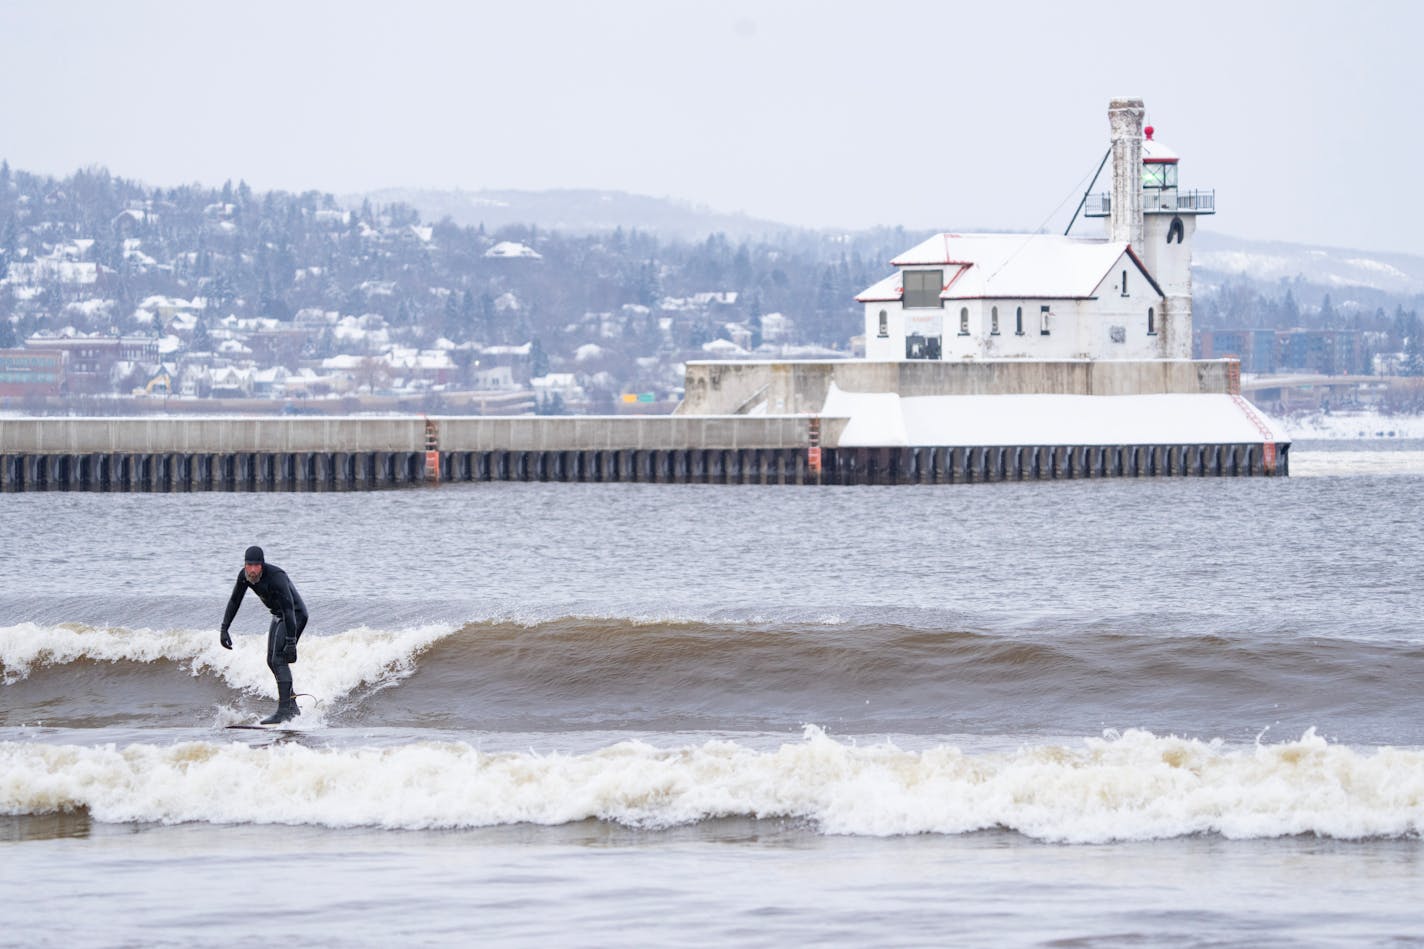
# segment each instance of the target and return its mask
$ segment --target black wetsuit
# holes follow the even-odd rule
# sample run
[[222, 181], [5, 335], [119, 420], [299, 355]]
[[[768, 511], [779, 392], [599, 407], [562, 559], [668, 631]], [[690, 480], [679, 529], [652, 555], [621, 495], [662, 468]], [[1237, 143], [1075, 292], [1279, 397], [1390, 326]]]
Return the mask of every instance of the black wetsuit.
[[264, 563], [261, 576], [255, 584], [249, 584], [244, 571], [240, 570], [223, 618], [221, 630], [226, 633], [241, 604], [245, 592], [250, 587], [272, 614], [267, 643], [267, 663], [279, 685], [285, 684], [289, 690], [292, 680], [290, 667], [284, 656], [287, 640], [296, 642], [307, 624], [308, 614], [302, 599], [285, 571], [272, 563]]

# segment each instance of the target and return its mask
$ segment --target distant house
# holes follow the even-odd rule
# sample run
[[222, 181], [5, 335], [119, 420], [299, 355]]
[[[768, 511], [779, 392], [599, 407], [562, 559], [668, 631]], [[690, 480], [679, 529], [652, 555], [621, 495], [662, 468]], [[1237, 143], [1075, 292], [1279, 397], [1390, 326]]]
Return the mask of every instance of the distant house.
[[169, 367], [160, 365], [150, 374], [144, 383], [141, 390], [143, 394], [153, 396], [165, 396], [174, 393], [174, 382], [175, 374]]
[[213, 371], [211, 379], [211, 395], [215, 398], [246, 398], [252, 396], [254, 389], [254, 370], [229, 367]]
[[458, 369], [446, 350], [418, 350], [397, 346], [386, 358], [393, 375], [403, 378], [408, 386], [417, 382], [429, 385], [445, 385], [451, 381]]
[[549, 373], [544, 376], [531, 378], [530, 385], [542, 400], [550, 399], [556, 394], [566, 404], [573, 402], [582, 402], [586, 400], [586, 395], [573, 373]]
[[761, 317], [762, 331], [762, 337], [764, 342], [778, 342], [791, 338], [794, 323], [792, 319], [779, 312], [766, 314]]
[[515, 389], [516, 385], [513, 378], [512, 367], [508, 365], [482, 366], [470, 373], [471, 385], [472, 389], [482, 391]]

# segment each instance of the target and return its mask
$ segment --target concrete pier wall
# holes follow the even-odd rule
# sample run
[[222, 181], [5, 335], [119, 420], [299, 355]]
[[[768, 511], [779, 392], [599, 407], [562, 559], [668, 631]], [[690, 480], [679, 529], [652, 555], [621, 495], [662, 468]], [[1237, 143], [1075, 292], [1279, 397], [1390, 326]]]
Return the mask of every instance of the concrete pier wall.
[[1154, 445], [1082, 445], [841, 447], [845, 418], [675, 416], [671, 417], [399, 418], [288, 419], [0, 419], [0, 491], [312, 491], [369, 490], [454, 481], [631, 482], [729, 484], [934, 484], [1111, 477], [1280, 476], [1288, 474], [1289, 443]]
[[[0, 453], [186, 452], [191, 453], [288, 452], [415, 452], [425, 450], [425, 417], [413, 416], [327, 419], [215, 418], [76, 419], [54, 418], [0, 419]], [[785, 448], [807, 445], [808, 422], [804, 417], [624, 417], [554, 416], [550, 417], [434, 417], [442, 450], [463, 450]], [[846, 420], [829, 418], [821, 423], [823, 444], [833, 445]]]
[[446, 482], [535, 482], [809, 485], [901, 485], [1110, 478], [1286, 476], [1289, 469], [1289, 445], [1235, 444], [1229, 445], [981, 446], [820, 449], [818, 464], [806, 448], [513, 450], [414, 452], [313, 452], [28, 454], [0, 453], [0, 491], [192, 492], [197, 491], [332, 491], [373, 490]]
[[820, 413], [832, 382], [845, 392], [896, 392], [902, 397], [957, 395], [1048, 394], [1090, 395], [1185, 394], [1227, 394], [1231, 392], [1230, 360], [1092, 360], [1056, 361], [1014, 360], [949, 362], [924, 360], [875, 362], [860, 360], [833, 361], [695, 362], [686, 365], [684, 401], [677, 411], [679, 416], [723, 415], [747, 412], [764, 402], [767, 415]]

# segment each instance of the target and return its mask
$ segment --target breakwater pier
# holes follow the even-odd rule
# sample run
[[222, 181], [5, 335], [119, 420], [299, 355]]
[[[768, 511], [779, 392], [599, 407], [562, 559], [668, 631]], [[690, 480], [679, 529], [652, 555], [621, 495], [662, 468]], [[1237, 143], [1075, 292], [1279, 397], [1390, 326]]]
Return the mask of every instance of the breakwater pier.
[[1136, 477], [1239, 477], [1288, 475], [1289, 443], [1268, 442], [1092, 445], [1071, 444], [887, 446], [841, 445], [848, 419], [810, 416], [670, 416], [646, 417], [368, 417], [320, 418], [0, 418], [0, 491], [80, 491], [121, 492], [370, 490], [456, 482], [527, 481], [807, 485], [950, 484], [996, 481]]

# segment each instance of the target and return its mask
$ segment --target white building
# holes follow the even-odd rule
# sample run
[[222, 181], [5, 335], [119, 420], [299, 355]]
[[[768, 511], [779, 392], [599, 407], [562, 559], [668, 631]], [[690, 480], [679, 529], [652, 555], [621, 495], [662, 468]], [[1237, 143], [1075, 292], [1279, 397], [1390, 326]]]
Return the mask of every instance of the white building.
[[866, 357], [871, 360], [1082, 359], [1187, 359], [1191, 350], [1191, 244], [1196, 215], [1214, 213], [1214, 194], [1178, 190], [1178, 156], [1152, 138], [1153, 128], [1143, 129], [1141, 100], [1114, 100], [1109, 109], [1113, 163], [1113, 192], [1086, 203], [1086, 216], [1107, 218], [1107, 238], [1090, 239], [1040, 234], [939, 234], [890, 261], [898, 270], [856, 296], [865, 306]]
[[1162, 290], [1127, 243], [1088, 241], [1051, 235], [972, 235], [939, 234], [891, 261], [900, 270], [857, 296], [866, 306], [866, 357], [870, 360], [1035, 358], [1039, 359], [1148, 358], [1175, 355], [1164, 352], [1160, 316], [1164, 301]]

